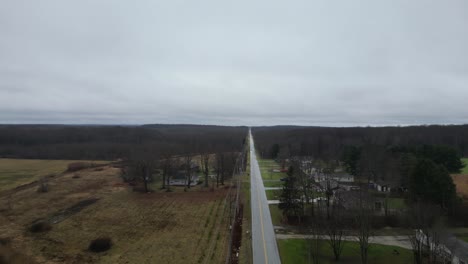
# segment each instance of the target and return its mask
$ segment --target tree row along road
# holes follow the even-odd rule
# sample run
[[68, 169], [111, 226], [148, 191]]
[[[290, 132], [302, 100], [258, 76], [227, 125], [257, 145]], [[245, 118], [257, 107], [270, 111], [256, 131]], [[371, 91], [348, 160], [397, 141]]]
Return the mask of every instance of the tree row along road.
[[250, 161], [251, 169], [250, 173], [251, 183], [251, 198], [252, 220], [252, 237], [253, 259], [253, 264], [270, 264], [281, 263], [280, 259], [274, 230], [265, 191], [259, 166], [256, 156], [254, 143], [251, 131], [249, 131], [250, 143]]

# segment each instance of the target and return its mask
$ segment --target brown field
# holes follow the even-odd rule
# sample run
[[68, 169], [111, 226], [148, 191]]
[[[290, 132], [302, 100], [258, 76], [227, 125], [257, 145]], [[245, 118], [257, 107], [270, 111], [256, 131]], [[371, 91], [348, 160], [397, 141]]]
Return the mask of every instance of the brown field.
[[[36, 186], [19, 190], [12, 193], [0, 194], [0, 239], [9, 241], [7, 245], [10, 252], [21, 252], [19, 263], [24, 262], [24, 258], [29, 258], [28, 263], [214, 263], [219, 263], [225, 260], [227, 249], [228, 230], [227, 215], [228, 211], [224, 204], [228, 188], [220, 188], [214, 191], [204, 190], [198, 186], [188, 192], [159, 192], [147, 194], [133, 192], [118, 177], [119, 169], [107, 166], [102, 169], [87, 169], [73, 173], [68, 173], [49, 179], [49, 192], [39, 193]], [[105, 235], [112, 239], [113, 246], [109, 251], [102, 253], [92, 253], [87, 249], [91, 240]], [[58, 222], [52, 224], [52, 230], [41, 233], [32, 233], [27, 230], [31, 223], [39, 218]], [[77, 212], [70, 210], [75, 204], [91, 198], [99, 199], [95, 203], [82, 208]], [[0, 257], [3, 248], [0, 242]]]
[[67, 168], [68, 164], [75, 162], [89, 162], [97, 164], [110, 163], [107, 161], [86, 161], [64, 160], [49, 160], [27, 159], [2, 159], [0, 161], [0, 191], [11, 189], [30, 182], [37, 180], [41, 177], [48, 175], [55, 175], [64, 172]]
[[453, 181], [456, 186], [457, 193], [465, 200], [468, 200], [468, 174], [460, 174], [458, 175], [452, 175], [452, 177]]

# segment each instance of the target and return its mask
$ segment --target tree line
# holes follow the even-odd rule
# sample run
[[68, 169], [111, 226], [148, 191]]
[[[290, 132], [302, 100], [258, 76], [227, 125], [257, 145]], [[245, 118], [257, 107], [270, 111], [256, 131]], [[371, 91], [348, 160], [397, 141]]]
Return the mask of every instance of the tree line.
[[105, 160], [128, 159], [141, 153], [152, 156], [179, 155], [186, 153], [199, 153], [208, 150], [212, 152], [234, 152], [240, 150], [247, 131], [246, 127], [205, 126], [199, 125], [154, 125], [132, 126], [90, 126], [40, 125], [0, 125], [0, 157], [36, 159], [65, 159], [88, 160]]

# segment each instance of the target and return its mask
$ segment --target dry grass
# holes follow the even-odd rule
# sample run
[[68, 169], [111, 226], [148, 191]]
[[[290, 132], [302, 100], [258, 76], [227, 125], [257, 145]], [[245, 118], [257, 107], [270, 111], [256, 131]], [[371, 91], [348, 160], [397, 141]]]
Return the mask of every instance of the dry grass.
[[[35, 188], [21, 190], [12, 195], [0, 196], [0, 233], [4, 236], [12, 239], [11, 245], [13, 249], [20, 249], [23, 254], [33, 258], [39, 263], [194, 263], [219, 263], [225, 260], [228, 235], [227, 211], [224, 205], [227, 189], [221, 188], [213, 192], [205, 190], [192, 190], [188, 192], [157, 193], [145, 194], [132, 192], [130, 188], [123, 184], [118, 176], [119, 170], [111, 167], [105, 167], [100, 171], [88, 169], [51, 179], [49, 183], [49, 193], [37, 193]], [[78, 202], [93, 198], [100, 198], [97, 202], [53, 225], [51, 231], [34, 234], [27, 231], [27, 227], [38, 218], [49, 219], [57, 213], [71, 207]], [[112, 249], [102, 253], [93, 253], [88, 250], [89, 243], [97, 237], [108, 237], [112, 239]], [[76, 174], [80, 178], [72, 178]]]
[[[45, 160], [23, 159], [0, 159], [0, 191], [11, 189], [16, 187], [39, 179], [40, 177], [52, 174], [58, 174], [64, 172], [69, 164], [78, 161], [70, 160]], [[97, 161], [96, 163], [106, 163], [106, 161]]]
[[458, 193], [463, 199], [468, 200], [468, 174], [461, 174], [457, 175], [452, 175], [452, 177], [453, 181], [456, 186], [457, 193]]

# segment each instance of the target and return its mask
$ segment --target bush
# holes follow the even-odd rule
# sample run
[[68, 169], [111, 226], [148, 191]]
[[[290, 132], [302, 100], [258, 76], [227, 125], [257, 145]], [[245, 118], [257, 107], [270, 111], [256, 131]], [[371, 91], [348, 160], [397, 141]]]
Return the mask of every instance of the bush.
[[41, 220], [35, 220], [37, 221], [33, 222], [29, 228], [29, 231], [33, 233], [45, 232], [51, 230], [52, 226], [47, 221]]
[[95, 252], [102, 252], [106, 251], [110, 249], [112, 245], [112, 242], [110, 238], [106, 237], [100, 237], [102, 238], [98, 238], [92, 241], [91, 242], [88, 248], [90, 251]]
[[37, 191], [41, 193], [49, 192], [48, 191], [48, 183], [47, 179], [43, 178], [39, 180], [39, 186]]
[[72, 172], [77, 171], [88, 168], [93, 167], [94, 165], [93, 163], [85, 162], [76, 162], [68, 164], [68, 166], [67, 171]]

